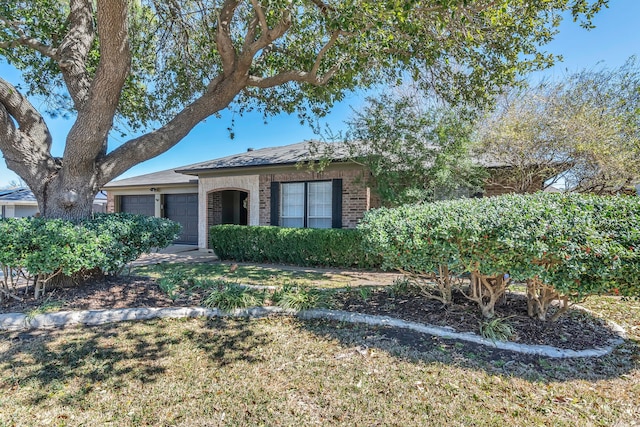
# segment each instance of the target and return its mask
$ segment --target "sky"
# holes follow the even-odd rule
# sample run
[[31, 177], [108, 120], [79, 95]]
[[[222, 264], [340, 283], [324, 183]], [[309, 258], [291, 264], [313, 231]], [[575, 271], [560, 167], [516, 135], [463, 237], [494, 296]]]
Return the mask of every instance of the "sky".
[[[254, 149], [291, 144], [318, 137], [309, 126], [300, 124], [297, 116], [284, 114], [268, 119], [266, 125], [260, 113], [252, 113], [239, 117], [234, 117], [229, 113], [223, 113], [221, 118], [211, 117], [197, 126], [180, 142], [173, 148], [159, 156], [136, 166], [123, 174], [122, 178], [173, 168], [246, 151], [249, 147]], [[550, 69], [532, 74], [529, 78], [534, 81], [544, 77], [560, 78], [565, 74], [588, 68], [601, 67], [618, 68], [632, 55], [640, 55], [640, 31], [637, 26], [640, 15], [640, 0], [610, 0], [610, 7], [602, 10], [594, 19], [595, 28], [587, 31], [567, 17], [561, 25], [559, 34], [544, 48], [549, 52], [564, 56], [564, 61]], [[344, 129], [353, 109], [363, 105], [365, 93], [353, 93], [333, 108], [331, 112], [321, 123], [336, 132]], [[54, 142], [52, 149], [53, 155], [60, 156], [64, 148], [64, 140], [74, 121], [61, 118], [53, 119], [46, 117]], [[4, 63], [0, 63], [0, 76], [14, 84], [20, 83], [20, 76], [17, 71]], [[0, 161], [0, 188], [19, 178], [7, 168], [4, 161]], [[234, 139], [230, 138], [228, 128], [234, 119]], [[31, 100], [38, 107], [38, 100]], [[115, 142], [125, 142], [116, 138]]]

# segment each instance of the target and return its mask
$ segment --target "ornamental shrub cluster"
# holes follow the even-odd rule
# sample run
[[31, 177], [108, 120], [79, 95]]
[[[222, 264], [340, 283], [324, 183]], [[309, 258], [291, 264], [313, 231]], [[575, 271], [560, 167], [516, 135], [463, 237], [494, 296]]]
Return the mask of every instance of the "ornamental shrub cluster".
[[56, 219], [32, 218], [12, 218], [0, 220], [0, 264], [3, 274], [0, 284], [0, 299], [17, 296], [15, 292], [19, 283], [33, 284], [35, 297], [38, 298], [44, 291], [45, 286], [58, 276], [73, 276], [80, 272], [98, 269], [107, 274], [118, 274], [126, 264], [155, 247], [166, 247], [176, 238], [181, 229], [179, 224], [165, 219], [128, 214], [102, 214], [79, 223]]
[[367, 214], [359, 227], [367, 253], [382, 257], [382, 266], [432, 278], [435, 283], [456, 283], [441, 276], [443, 271], [453, 276], [470, 275], [470, 284], [465, 295], [479, 303], [484, 315], [490, 318], [493, 314], [493, 305], [503, 294], [509, 282], [514, 280], [528, 284], [529, 315], [545, 319], [551, 302], [558, 299], [566, 309], [569, 300], [608, 292], [636, 296], [640, 295], [640, 199], [636, 197], [607, 197], [587, 195], [537, 193], [533, 195], [507, 195], [493, 198], [460, 200], [376, 210]]
[[362, 249], [361, 235], [357, 230], [331, 229], [290, 228], [263, 226], [218, 225], [210, 228], [209, 238], [210, 246], [221, 259], [233, 259], [241, 261], [280, 263], [307, 266], [354, 267], [369, 268], [379, 266], [380, 260], [378, 256], [365, 254]]

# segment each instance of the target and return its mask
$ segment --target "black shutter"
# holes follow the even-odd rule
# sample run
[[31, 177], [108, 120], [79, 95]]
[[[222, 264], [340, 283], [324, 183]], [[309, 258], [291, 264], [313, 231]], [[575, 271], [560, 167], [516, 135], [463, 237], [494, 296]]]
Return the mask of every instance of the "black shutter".
[[280, 196], [280, 183], [273, 181], [271, 183], [270, 218], [270, 225], [275, 226], [279, 226]]
[[342, 179], [333, 179], [332, 182], [332, 228], [342, 228]]

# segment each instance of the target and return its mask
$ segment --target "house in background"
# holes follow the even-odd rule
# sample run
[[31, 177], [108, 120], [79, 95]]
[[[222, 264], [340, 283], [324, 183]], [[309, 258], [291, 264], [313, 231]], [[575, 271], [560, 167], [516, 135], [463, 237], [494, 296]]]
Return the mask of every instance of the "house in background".
[[[0, 190], [0, 218], [17, 218], [35, 216], [39, 214], [39, 208], [35, 196], [31, 190], [23, 187], [5, 190]], [[107, 198], [105, 192], [100, 192], [95, 197], [93, 205], [93, 212], [106, 212]]]
[[347, 160], [345, 154], [333, 153], [332, 160], [320, 173], [298, 167], [300, 162], [319, 160], [323, 154], [313, 154], [312, 143], [304, 142], [286, 146], [260, 149], [169, 170], [111, 182], [104, 187], [108, 194], [110, 211], [139, 213], [169, 218], [182, 224], [183, 232], [177, 242], [196, 244], [201, 248], [208, 247], [208, 230], [212, 225], [227, 224], [252, 225], [277, 225], [293, 227], [338, 228], [354, 228], [366, 210], [381, 204], [369, 187], [370, 175], [362, 166]]
[[[367, 210], [381, 206], [380, 200], [373, 190], [372, 175], [363, 165], [353, 162], [338, 143], [330, 150], [331, 161], [320, 173], [307, 167], [300, 167], [301, 163], [327, 159], [319, 144], [308, 141], [291, 145], [254, 150], [250, 149], [246, 152], [182, 167], [109, 182], [104, 188], [108, 195], [108, 211], [137, 213], [172, 219], [183, 225], [183, 231], [176, 243], [196, 244], [203, 249], [208, 248], [208, 231], [211, 226], [222, 224], [257, 225], [270, 225], [291, 227], [340, 228], [354, 228]], [[488, 181], [483, 195], [490, 196], [507, 192], [498, 182]], [[483, 166], [503, 169], [506, 165], [489, 163]], [[543, 187], [541, 177], [538, 189]]]

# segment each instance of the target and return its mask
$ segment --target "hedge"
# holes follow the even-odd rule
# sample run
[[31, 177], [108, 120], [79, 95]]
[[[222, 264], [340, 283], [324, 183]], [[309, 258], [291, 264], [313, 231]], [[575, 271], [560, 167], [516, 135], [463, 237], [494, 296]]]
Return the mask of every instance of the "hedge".
[[504, 293], [510, 280], [528, 283], [529, 314], [544, 319], [552, 300], [561, 300], [566, 308], [569, 300], [607, 292], [638, 296], [639, 292], [640, 272], [640, 199], [636, 197], [606, 197], [539, 193], [534, 195], [511, 195], [482, 199], [468, 199], [372, 211], [366, 215], [359, 228], [363, 233], [365, 249], [368, 254], [382, 257], [382, 268], [400, 269], [414, 274], [432, 277], [441, 285], [447, 281], [441, 275], [444, 270], [455, 276], [469, 274], [472, 281], [467, 296], [479, 303], [484, 315], [493, 316], [493, 305]]
[[117, 274], [129, 262], [155, 247], [166, 247], [176, 238], [181, 228], [179, 224], [165, 219], [129, 214], [103, 214], [79, 223], [56, 219], [34, 218], [12, 218], [0, 220], [0, 265], [3, 275], [0, 285], [0, 300], [9, 297], [20, 299], [15, 293], [19, 282], [34, 283], [34, 295], [37, 299], [44, 291], [44, 287], [55, 277], [71, 276], [84, 271], [100, 270], [104, 273]]
[[379, 266], [380, 261], [379, 257], [365, 254], [362, 249], [360, 232], [356, 230], [335, 229], [287, 228], [280, 227], [262, 226], [217, 225], [210, 228], [209, 238], [210, 246], [221, 259], [234, 259], [240, 261], [261, 262], [291, 264], [305, 266], [353, 267], [370, 268]]

